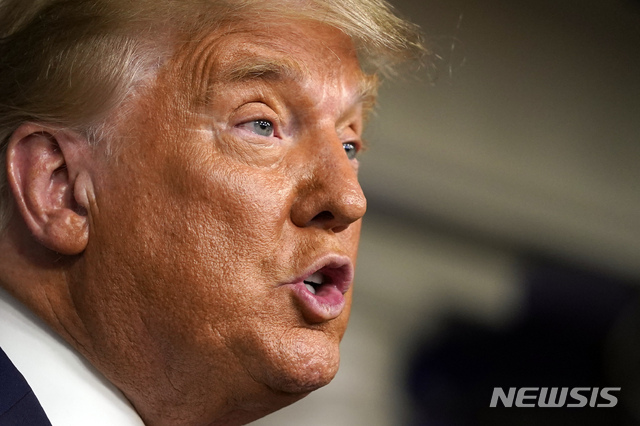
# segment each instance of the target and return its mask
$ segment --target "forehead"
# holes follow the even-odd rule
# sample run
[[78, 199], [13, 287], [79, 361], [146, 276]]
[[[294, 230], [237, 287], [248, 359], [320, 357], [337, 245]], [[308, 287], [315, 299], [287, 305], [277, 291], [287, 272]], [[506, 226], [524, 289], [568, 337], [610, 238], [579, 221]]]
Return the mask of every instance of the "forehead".
[[376, 85], [375, 78], [362, 72], [353, 43], [349, 37], [340, 31], [327, 25], [308, 21], [283, 20], [266, 25], [260, 24], [235, 23], [224, 30], [219, 28], [202, 34], [184, 45], [177, 56], [181, 71], [185, 73], [194, 94], [205, 102], [208, 93], [219, 84], [232, 83], [253, 80], [294, 83], [303, 86], [309, 81], [340, 82], [352, 92], [357, 101], [367, 104], [373, 102]]

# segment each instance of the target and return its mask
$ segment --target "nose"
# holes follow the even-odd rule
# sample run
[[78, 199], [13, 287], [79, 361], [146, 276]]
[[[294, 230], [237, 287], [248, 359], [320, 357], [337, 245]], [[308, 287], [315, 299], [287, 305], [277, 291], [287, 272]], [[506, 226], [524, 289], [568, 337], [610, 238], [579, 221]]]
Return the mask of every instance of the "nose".
[[341, 142], [337, 141], [319, 151], [310, 150], [307, 155], [309, 161], [305, 161], [302, 166], [306, 166], [297, 187], [297, 193], [291, 211], [291, 218], [294, 224], [299, 227], [316, 227], [335, 232], [339, 232], [348, 228], [350, 224], [363, 217], [366, 210], [366, 199], [358, 180], [357, 170], [352, 161], [348, 159]]

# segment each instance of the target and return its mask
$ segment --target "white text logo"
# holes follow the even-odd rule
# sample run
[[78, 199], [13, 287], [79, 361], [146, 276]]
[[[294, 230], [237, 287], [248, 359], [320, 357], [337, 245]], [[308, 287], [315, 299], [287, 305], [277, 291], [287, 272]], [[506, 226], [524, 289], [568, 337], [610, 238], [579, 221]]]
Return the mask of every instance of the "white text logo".
[[502, 388], [494, 388], [490, 404], [490, 407], [497, 407], [499, 400], [504, 407], [518, 407], [522, 408], [531, 407], [587, 407], [585, 406], [602, 408], [609, 407], [614, 407], [619, 400], [611, 393], [620, 391], [621, 387], [615, 387], [596, 388], [584, 387], [566, 388], [526, 387], [520, 388], [510, 387], [506, 393]]

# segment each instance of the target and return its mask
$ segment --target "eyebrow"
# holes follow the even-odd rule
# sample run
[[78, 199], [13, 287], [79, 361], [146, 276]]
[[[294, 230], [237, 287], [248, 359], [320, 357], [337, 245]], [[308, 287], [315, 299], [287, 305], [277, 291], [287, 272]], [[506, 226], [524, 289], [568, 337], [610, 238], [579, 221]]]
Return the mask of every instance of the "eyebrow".
[[275, 81], [298, 78], [301, 74], [304, 75], [310, 74], [298, 62], [286, 59], [277, 59], [258, 57], [248, 57], [235, 62], [232, 67], [221, 72], [217, 77], [217, 81], [230, 82], [239, 82], [258, 79]]
[[[216, 81], [236, 83], [255, 80], [274, 81], [297, 80], [311, 74], [308, 70], [297, 61], [281, 58], [277, 59], [251, 56], [235, 62], [232, 67], [221, 72], [216, 77]], [[362, 103], [365, 113], [370, 112], [376, 102], [379, 83], [379, 80], [375, 74], [370, 75], [363, 72], [360, 79], [359, 86], [356, 93], [356, 103]]]

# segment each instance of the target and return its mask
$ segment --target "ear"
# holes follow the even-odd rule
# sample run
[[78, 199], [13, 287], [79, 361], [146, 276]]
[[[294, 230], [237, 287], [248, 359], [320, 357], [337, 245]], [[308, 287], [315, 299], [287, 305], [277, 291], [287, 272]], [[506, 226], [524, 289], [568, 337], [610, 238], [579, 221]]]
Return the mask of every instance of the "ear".
[[65, 255], [75, 255], [81, 253], [87, 246], [89, 233], [88, 206], [79, 204], [74, 194], [75, 181], [87, 181], [78, 177], [82, 169], [82, 158], [81, 151], [88, 150], [88, 143], [85, 138], [70, 130], [53, 128], [31, 123], [24, 123], [11, 135], [7, 149], [7, 173], [8, 181], [18, 209], [26, 225], [38, 242], [49, 249]]

